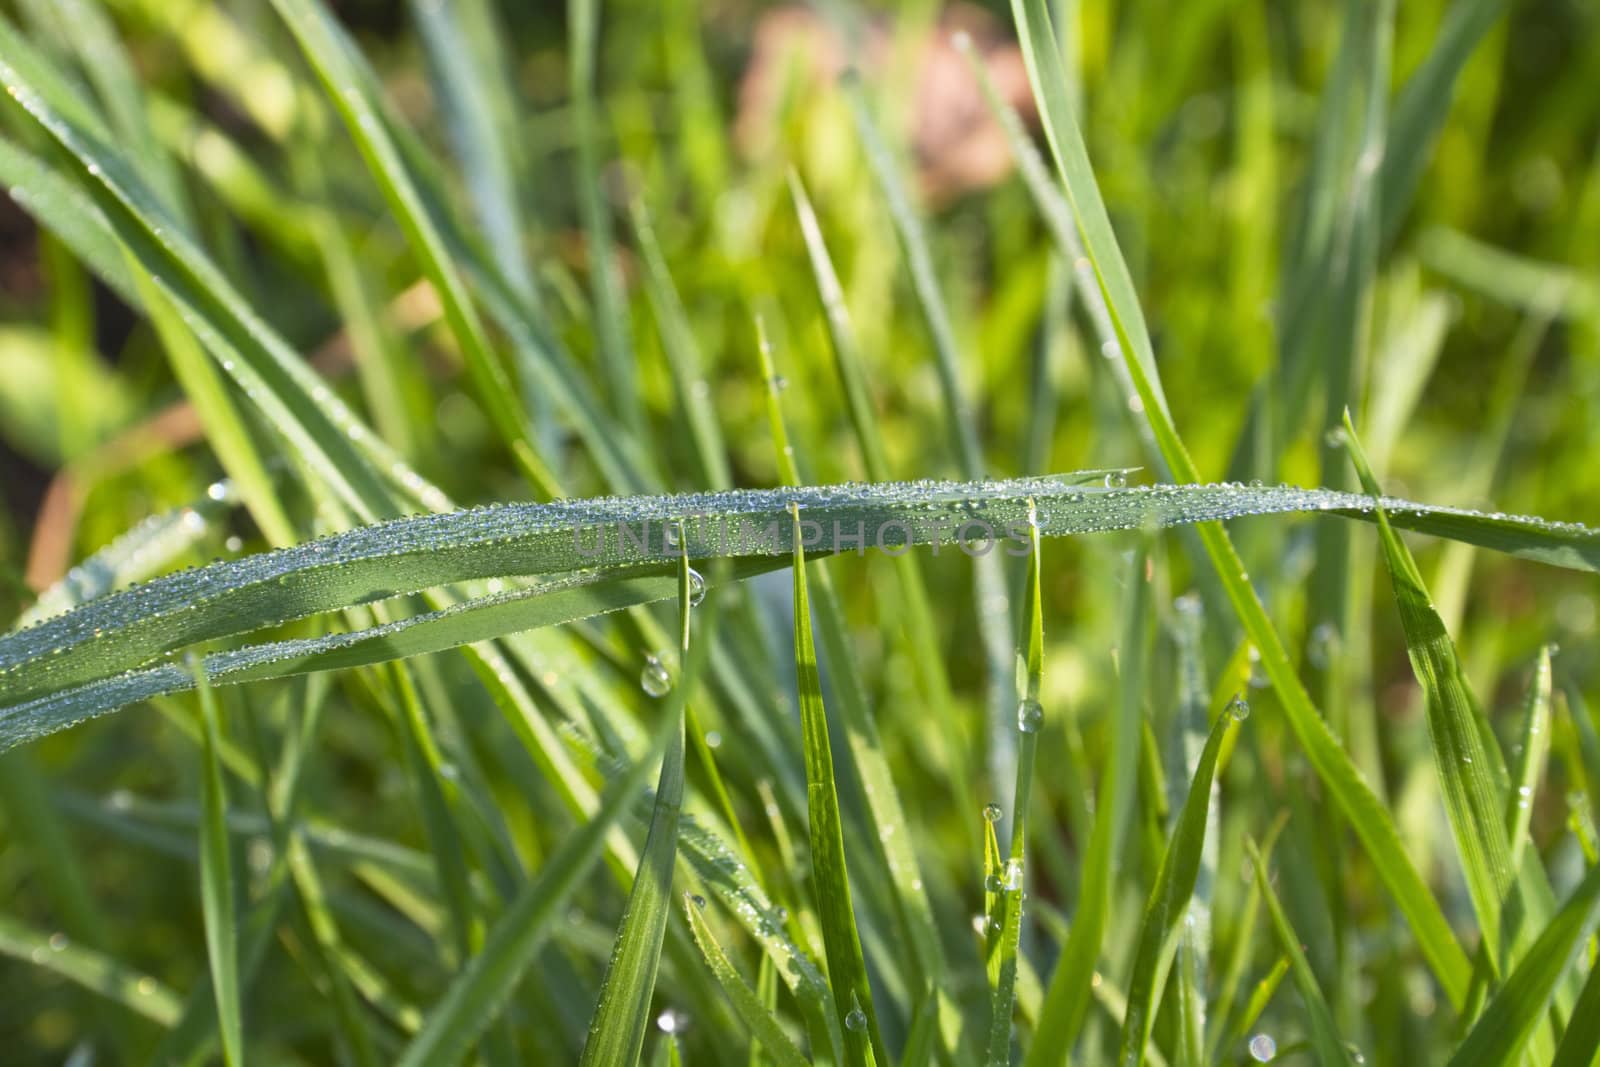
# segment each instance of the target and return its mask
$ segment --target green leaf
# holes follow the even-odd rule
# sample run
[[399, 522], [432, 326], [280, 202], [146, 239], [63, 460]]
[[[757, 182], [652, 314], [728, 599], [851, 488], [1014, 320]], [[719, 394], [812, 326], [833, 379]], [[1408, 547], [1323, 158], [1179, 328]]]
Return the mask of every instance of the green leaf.
[[1119, 1063], [1126, 1067], [1142, 1065], [1154, 1020], [1158, 970], [1164, 950], [1193, 894], [1206, 838], [1212, 784], [1224, 740], [1240, 719], [1232, 703], [1210, 730], [1176, 825], [1168, 843], [1145, 910], [1134, 960], [1134, 969], [1128, 983], [1128, 1009], [1124, 1020]]

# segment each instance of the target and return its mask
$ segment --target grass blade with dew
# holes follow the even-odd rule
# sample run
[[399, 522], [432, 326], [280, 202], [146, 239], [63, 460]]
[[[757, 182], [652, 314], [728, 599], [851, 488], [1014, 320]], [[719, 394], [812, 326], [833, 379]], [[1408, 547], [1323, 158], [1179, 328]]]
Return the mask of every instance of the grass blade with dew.
[[1509, 946], [1502, 944], [1502, 910], [1515, 879], [1505, 819], [1507, 799], [1497, 787], [1489, 761], [1501, 758], [1487, 749], [1493, 741], [1480, 721], [1482, 717], [1465, 679], [1452, 642], [1432, 605], [1422, 578], [1408, 549], [1389, 525], [1380, 492], [1347, 412], [1345, 418], [1346, 447], [1364, 488], [1374, 498], [1381, 542], [1394, 590], [1413, 671], [1423, 689], [1436, 770], [1491, 972], [1497, 975], [1508, 961]]
[[1077, 910], [1047, 986], [1033, 1041], [1024, 1062], [1027, 1067], [1042, 1067], [1065, 1060], [1078, 1036], [1088, 1009], [1112, 905], [1116, 869], [1130, 823], [1135, 796], [1146, 669], [1151, 648], [1151, 588], [1146, 576], [1147, 546], [1141, 544], [1124, 571], [1128, 599], [1117, 664], [1119, 699], [1110, 728], [1111, 736], [1098, 791], [1093, 828], [1082, 859]]
[[206, 943], [224, 1062], [231, 1067], [243, 1065], [244, 1050], [234, 880], [230, 840], [227, 824], [227, 797], [218, 750], [220, 742], [220, 718], [215, 694], [207, 682], [197, 657], [191, 656], [185, 665], [196, 680], [203, 732], [200, 841], [201, 897]]
[[0, 915], [0, 955], [42, 967], [163, 1027], [175, 1026], [182, 1011], [182, 1000], [170, 987], [151, 976], [139, 972], [94, 949], [70, 941], [63, 934], [38, 931], [9, 916]]
[[845, 858], [842, 825], [829, 736], [811, 625], [800, 507], [791, 503], [793, 538], [795, 653], [806, 770], [812, 873], [828, 966], [839, 1018], [845, 1032], [845, 1054], [848, 1067], [890, 1064], [879, 1029], [853, 909]]
[[702, 912], [702, 902], [686, 892], [683, 899], [684, 909], [692, 935], [709, 968], [738, 1015], [748, 1028], [753, 1042], [759, 1042], [762, 1053], [779, 1067], [805, 1067], [807, 1061], [786, 1034], [769, 1008], [741, 977], [722, 949]]
[[1237, 697], [1211, 729], [1171, 838], [1168, 842], [1145, 912], [1128, 987], [1128, 1009], [1124, 1021], [1119, 1062], [1124, 1067], [1141, 1067], [1155, 1017], [1158, 972], [1163, 953], [1193, 892], [1200, 868], [1211, 801], [1211, 789], [1223, 743], [1231, 730], [1248, 714], [1247, 706]]
[[[669, 738], [655, 794], [654, 807], [639, 867], [622, 916], [580, 1062], [583, 1067], [633, 1067], [639, 1060], [650, 1015], [650, 1006], [671, 906], [671, 890], [678, 843], [678, 827], [683, 801], [685, 743], [683, 717], [690, 695], [686, 689], [673, 700], [668, 714], [679, 721]], [[688, 557], [682, 556], [679, 569], [680, 661], [686, 664], [690, 650], [691, 593]], [[689, 680], [679, 679], [681, 689]]]
[[990, 1023], [986, 1063], [991, 1067], [1009, 1067], [1026, 875], [1026, 843], [1033, 774], [1044, 713], [1040, 699], [1043, 679], [1042, 558], [1036, 515], [1029, 525], [1029, 551], [1025, 599], [1020, 617], [1026, 634], [1025, 642], [1019, 642], [1016, 655], [1017, 686], [1020, 693], [1014, 724], [1018, 734], [1016, 773], [1009, 856], [999, 872], [999, 883], [985, 888], [999, 894], [1001, 912], [998, 944], [991, 972]]
[[1509, 840], [1510, 862], [1513, 869], [1520, 867], [1525, 849], [1530, 842], [1530, 827], [1534, 795], [1543, 776], [1551, 745], [1552, 707], [1552, 683], [1551, 650], [1546, 646], [1540, 650], [1523, 709], [1523, 717], [1519, 740], [1514, 749], [1517, 762], [1511, 773], [1511, 789], [1506, 810], [1506, 830]]
[[521, 407], [509, 375], [494, 350], [465, 285], [382, 118], [366, 84], [346, 53], [348, 43], [319, 0], [275, 0], [274, 6], [298, 42], [360, 150], [424, 272], [438, 294], [481, 405], [520, 468], [538, 490], [550, 493], [554, 487], [529, 435], [526, 413]]
[[1490, 1000], [1449, 1062], [1450, 1067], [1508, 1067], [1521, 1061], [1526, 1041], [1544, 1017], [1555, 989], [1577, 959], [1600, 919], [1600, 868], [1591, 868], [1501, 987]]
[[1308, 1016], [1311, 1046], [1317, 1061], [1324, 1067], [1350, 1067], [1352, 1061], [1347, 1047], [1339, 1037], [1333, 1014], [1322, 993], [1300, 941], [1270, 880], [1271, 876], [1264, 858], [1254, 840], [1246, 838], [1246, 850], [1254, 871], [1255, 883], [1260, 886], [1281, 949], [1290, 960], [1290, 972], [1303, 1000]]
[[[1368, 786], [1310, 699], [1226, 532], [1219, 524], [1205, 523], [1197, 531], [1226, 594], [1261, 658], [1261, 663], [1303, 751], [1358, 836], [1453, 1005], [1464, 1004], [1470, 982], [1471, 965], [1427, 885], [1407, 855], [1390, 814]], [[1049, 15], [1042, 0], [1012, 0], [1012, 7], [1030, 79], [1064, 186], [1117, 338], [1119, 355], [1129, 371], [1138, 401], [1175, 482], [1199, 482], [1198, 471], [1174, 428], [1160, 385], [1143, 316], [1090, 166], [1086, 148], [1065, 92], [1065, 81]]]
[[[1040, 535], [1049, 536], [1196, 523], [1255, 514], [1325, 511], [1372, 522], [1372, 503], [1366, 496], [1280, 487], [1168, 486], [1122, 489], [1076, 483], [1104, 475], [1087, 474], [979, 483], [894, 483], [508, 505], [391, 521], [278, 551], [210, 565], [118, 592], [0, 639], [0, 672], [10, 704], [0, 708], [0, 746], [8, 746], [126, 702], [108, 702], [105, 688], [75, 716], [75, 698], [61, 697], [77, 686], [110, 681], [170, 650], [326, 611], [479, 578], [563, 573], [670, 561], [659, 532], [665, 523], [690, 517], [688, 550], [692, 558], [723, 556], [772, 560], [784, 551], [773, 535], [791, 503], [805, 506], [809, 554], [838, 552], [840, 532], [860, 524], [867, 542], [895, 550], [907, 542], [952, 544], [959, 524], [980, 518], [997, 531], [1026, 531], [1029, 499], [1036, 501]], [[1587, 528], [1385, 500], [1391, 524], [1467, 541], [1554, 564], [1592, 570], [1600, 559], [1600, 536]], [[520, 591], [470, 607], [498, 614], [507, 634], [538, 618], [537, 592]], [[1252, 592], [1244, 605], [1254, 605], [1258, 628], [1270, 625]], [[358, 641], [383, 637], [379, 631], [338, 639]], [[584, 545], [598, 530], [601, 543], [594, 552]], [[474, 641], [495, 635], [492, 627], [475, 631]], [[657, 534], [620, 536], [623, 527]], [[123, 680], [141, 686], [152, 684], [147, 677]]]

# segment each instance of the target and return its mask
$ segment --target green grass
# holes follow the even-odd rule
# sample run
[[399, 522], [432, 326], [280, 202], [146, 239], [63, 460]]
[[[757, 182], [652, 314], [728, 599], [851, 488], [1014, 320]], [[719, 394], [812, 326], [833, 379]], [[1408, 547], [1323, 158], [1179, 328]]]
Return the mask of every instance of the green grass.
[[[723, 1067], [1314, 1063], [1586, 1064], [1595, 1061], [1600, 788], [1595, 530], [1594, 412], [1600, 392], [1600, 105], [1589, 88], [1600, 23], [1583, 5], [1455, 0], [1160, 5], [1020, 0], [987, 4], [1012, 57], [937, 24], [938, 5], [825, 4], [773, 54], [752, 55], [759, 5], [411, 3], [388, 11], [316, 0], [27, 2], [0, 7], [0, 174], [13, 200], [0, 261], [0, 442], [6, 504], [0, 524], [0, 989], [8, 1062], [697, 1064]], [[919, 132], [919, 63], [930, 38], [961, 100], [934, 105], [946, 128], [992, 120], [1017, 172], [953, 194], [931, 175], [984, 149]], [[982, 522], [999, 536], [986, 556], [962, 551]], [[801, 54], [826, 33], [839, 73]]]

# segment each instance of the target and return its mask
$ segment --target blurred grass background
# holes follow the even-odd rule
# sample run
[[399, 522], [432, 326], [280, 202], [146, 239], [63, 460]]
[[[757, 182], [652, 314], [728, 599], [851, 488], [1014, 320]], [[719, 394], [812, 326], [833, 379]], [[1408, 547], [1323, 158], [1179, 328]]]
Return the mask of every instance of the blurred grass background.
[[[604, 3], [591, 116], [575, 114], [570, 26], [560, 4], [463, 4], [461, 54], [431, 52], [419, 27], [434, 4], [330, 4], [381, 77], [386, 101], [418, 135], [489, 256], [540, 305], [618, 423], [636, 427], [671, 490], [706, 487], [664, 347], [677, 309], [651, 290], [639, 206], [675, 283], [737, 486], [779, 482], [751, 314], [769, 330], [806, 482], [864, 478], [786, 174], [802, 175], [840, 273], [894, 477], [959, 475], [930, 340], [840, 79], [850, 67], [912, 182], [956, 328], [985, 464], [992, 475], [1149, 465], [1118, 383], [1077, 315], [1063, 263], [950, 37], [970, 33], [1005, 92], [1031, 119], [1032, 107], [1005, 5], [818, 5]], [[1370, 352], [1352, 394], [1357, 412], [1398, 411], [1381, 450], [1385, 490], [1416, 499], [1580, 521], [1596, 515], [1600, 379], [1600, 10], [1580, 0], [1518, 1], [1503, 8], [1465, 66], [1413, 198], [1397, 212], [1377, 259]], [[1145, 309], [1177, 425], [1205, 477], [1346, 485], [1350, 476], [1329, 464], [1321, 369], [1297, 390], [1281, 355], [1331, 329], [1315, 316], [1284, 337], [1284, 282], [1302, 237], [1318, 119], [1339, 56], [1343, 4], [1061, 0], [1090, 155]], [[139, 110], [155, 172], [235, 286], [414, 467], [464, 504], [530, 496], [463, 374], [461, 356], [399, 227], [272, 9], [260, 3], [20, 1], [5, 10], [109, 112]], [[72, 564], [153, 513], [202, 501], [220, 473], [154, 329], [10, 202], [0, 202], [0, 601], [11, 619]], [[170, 712], [127, 714], [34, 746], [44, 776], [6, 786], [0, 900], [39, 930], [85, 925], [115, 955], [183, 991], [206, 969], [183, 805], [199, 791], [194, 746]], [[1226, 860], [1237, 863], [1240, 831], [1262, 837], [1278, 806], [1295, 810], [1282, 847], [1306, 860], [1291, 902], [1304, 941], [1369, 1062], [1398, 1063], [1439, 1041], [1430, 983], [1415, 966], [1383, 976], [1387, 900], [1352, 850], [1311, 855], [1321, 815], [1295, 796], [1316, 789], [1280, 722], [1259, 714], [1228, 788], [1261, 790], [1261, 804], [1234, 809]], [[1108, 654], [1122, 619], [1114, 562], [1125, 540], [1048, 545], [1046, 706], [1065, 712], [1045, 744], [1061, 774], [1042, 774], [1046, 871], [1039, 895], [1069, 915], [1084, 788], [1117, 687]], [[1417, 552], [1490, 715], [1518, 705], [1539, 646], [1558, 640], [1561, 678], [1598, 707], [1593, 580], [1419, 541]], [[845, 603], [913, 827], [951, 916], [971, 911], [977, 818], [959, 803], [1010, 794], [987, 777], [947, 790], [948, 752], [921, 734], [915, 650], [892, 623], [899, 594], [888, 562], [848, 563]], [[1428, 768], [1426, 724], [1381, 576], [1363, 547], [1350, 582], [1381, 593], [1358, 633], [1373, 661], [1356, 697], [1376, 727], [1351, 742], [1424, 871], [1438, 860], [1445, 901], [1462, 906]], [[307, 784], [316, 810], [345, 831], [426, 848], [394, 737], [354, 686], [341, 685]], [[127, 1022], [23, 961], [2, 960], [0, 1030], [18, 1062], [53, 1061]], [[1316, 664], [1315, 524], [1249, 520], [1238, 539], [1275, 619]], [[274, 1057], [317, 1063], [330, 1057], [291, 933], [265, 963]], [[343, 921], [395, 982], [411, 983], [422, 938], [360, 874], [339, 889]], [[550, 1015], [582, 1028], [618, 911], [612, 894], [565, 931]], [[941, 610], [937, 641], [960, 715], [953, 736], [982, 753], [985, 662], [976, 614]], [[544, 788], [524, 758], [492, 771], [518, 845], [534, 860], [561, 836], [554, 803], [509, 803], [511, 779], [537, 797]], [[1451, 4], [1411, 0], [1396, 7], [1390, 85], [1402, 86], [1429, 54]], [[1585, 787], [1558, 763], [1534, 816], [1552, 870], [1578, 866], [1569, 795]], [[526, 402], [572, 496], [608, 490], [570, 427], [531, 391]], [[185, 563], [267, 547], [247, 513], [209, 519]], [[923, 561], [935, 604], [970, 602], [969, 563], [952, 554]], [[66, 842], [42, 842], [22, 823], [36, 785], [72, 829]], [[487, 141], [450, 93], [473, 83], [496, 87]], [[740, 810], [755, 813], [765, 769], [731, 750]], [[83, 855], [86, 900], [52, 882], [51, 848]], [[632, 681], [629, 642], [597, 636], [596, 671]], [[731, 1062], [708, 1025], [686, 1035], [689, 1062]], [[141, 94], [123, 95], [100, 40], [121, 41]], [[43, 141], [6, 101], [2, 136], [43, 153]], [[1209, 634], [1213, 675], [1241, 670], [1227, 637]], [[611, 261], [622, 284], [612, 308], [593, 278]], [[1174, 552], [1163, 593], [1188, 589], [1187, 562]], [[300, 700], [298, 684], [252, 694], [251, 704]], [[465, 55], [490, 76], [462, 81], [448, 65]], [[598, 158], [581, 159], [583, 123], [593, 122]], [[615, 236], [598, 257], [585, 225]], [[613, 374], [606, 347], [634, 357]], [[502, 180], [507, 198], [474, 189]]]

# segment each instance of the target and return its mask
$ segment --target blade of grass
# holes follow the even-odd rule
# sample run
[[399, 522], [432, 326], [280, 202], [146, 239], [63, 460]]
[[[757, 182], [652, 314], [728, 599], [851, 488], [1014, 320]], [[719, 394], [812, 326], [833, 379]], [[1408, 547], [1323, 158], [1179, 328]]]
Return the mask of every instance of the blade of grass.
[[783, 1030], [767, 1004], [745, 983], [723, 951], [692, 894], [685, 893], [683, 903], [690, 930], [709, 968], [737, 1013], [749, 1030], [752, 1042], [758, 1042], [765, 1056], [780, 1067], [805, 1067], [807, 1062]]
[[1501, 1067], [1519, 1062], [1528, 1037], [1545, 1016], [1552, 995], [1600, 921], [1600, 868], [1591, 868], [1489, 1003], [1449, 1062], [1451, 1067]]
[[1040, 699], [1043, 678], [1042, 555], [1036, 517], [1029, 524], [1030, 548], [1024, 603], [1020, 617], [1026, 634], [1025, 641], [1019, 641], [1016, 654], [1017, 686], [1022, 694], [1017, 707], [1015, 725], [1018, 735], [1018, 753], [1009, 857], [999, 872], [1000, 920], [997, 948], [991, 970], [990, 1025], [986, 1063], [991, 1067], [1009, 1067], [1025, 886], [1027, 829], [1033, 776], [1044, 712]]
[[226, 822], [228, 801], [218, 754], [220, 727], [216, 698], [196, 658], [191, 656], [186, 666], [196, 681], [203, 729], [200, 854], [201, 899], [207, 950], [224, 1061], [231, 1067], [244, 1064], [244, 1052], [235, 901], [235, 889], [229, 836]]
[[[67, 697], [29, 709], [28, 702], [122, 674], [169, 650], [319, 612], [472, 579], [613, 567], [672, 558], [661, 533], [665, 523], [689, 517], [691, 557], [743, 556], [754, 570], [781, 551], [773, 534], [791, 502], [806, 506], [808, 551], [818, 554], [854, 547], [857, 522], [866, 540], [894, 553], [906, 542], [952, 544], [962, 524], [980, 519], [998, 534], [1027, 529], [1027, 500], [1037, 500], [1041, 536], [1199, 522], [1258, 513], [1321, 509], [1371, 521], [1371, 500], [1350, 494], [1275, 488], [1168, 486], [1126, 490], [1083, 486], [1061, 477], [980, 483], [920, 483], [768, 490], [495, 507], [366, 527], [285, 550], [217, 564], [132, 587], [0, 639], [0, 676], [13, 703], [0, 708], [0, 742], [12, 743], [67, 724], [74, 706]], [[1600, 558], [1600, 536], [1586, 528], [1384, 501], [1390, 523], [1461, 539], [1553, 563], [1591, 570]], [[525, 590], [459, 609], [500, 621], [473, 632], [473, 641], [527, 627], [510, 624], [538, 615], [537, 590]], [[1331, 737], [1307, 728], [1312, 750], [1329, 759], [1324, 768], [1357, 799], [1359, 794], [1329, 753], [1338, 751]], [[1239, 603], [1263, 634], [1271, 629], [1259, 602], [1236, 570], [1232, 580], [1245, 588]], [[577, 588], [563, 609], [579, 616], [596, 611], [594, 599]], [[322, 652], [322, 648], [291, 645], [273, 649], [267, 659], [287, 651]], [[1377, 827], [1393, 825], [1375, 815], [1361, 821], [1382, 841]], [[93, 711], [114, 708], [101, 688]], [[158, 676], [127, 680], [133, 691]], [[388, 631], [336, 640], [365, 641]], [[587, 548], [596, 532], [602, 545]]]
[[[677, 853], [678, 825], [683, 802], [685, 744], [683, 713], [690, 695], [684, 691], [669, 710], [678, 723], [668, 742], [658, 782], [652, 816], [640, 864], [620, 923], [580, 1062], [583, 1067], [633, 1067], [639, 1060], [648, 1023], [663, 941], [671, 908], [671, 885]], [[679, 567], [680, 655], [686, 664], [690, 649], [691, 588], [688, 558], [683, 556]]]
[[1217, 719], [1208, 736], [1178, 820], [1167, 846], [1146, 907], [1135, 955], [1134, 969], [1128, 984], [1128, 1005], [1118, 1062], [1126, 1067], [1141, 1067], [1155, 1018], [1157, 986], [1156, 979], [1162, 955], [1194, 891], [1207, 833], [1212, 784], [1224, 740], [1240, 720], [1242, 704], [1236, 701]]
[[171, 1027], [177, 1022], [182, 1006], [181, 1000], [169, 986], [150, 976], [139, 972], [98, 951], [70, 941], [62, 934], [50, 934], [36, 930], [9, 916], [0, 915], [0, 953], [17, 961], [43, 967], [163, 1027]]
[[1290, 962], [1290, 972], [1307, 1010], [1311, 1045], [1318, 1062], [1326, 1067], [1349, 1067], [1351, 1060], [1347, 1047], [1339, 1037], [1332, 1012], [1323, 996], [1300, 942], [1271, 883], [1265, 860], [1253, 839], [1246, 838], [1246, 849], [1281, 948]]
[[1033, 1041], [1024, 1062], [1027, 1067], [1039, 1067], [1065, 1061], [1084, 1024], [1110, 913], [1116, 869], [1131, 820], [1137, 774], [1145, 675], [1151, 644], [1150, 589], [1145, 570], [1148, 549], [1141, 545], [1124, 571], [1128, 600], [1118, 662], [1119, 696], [1098, 793], [1093, 828], [1082, 858], [1077, 908], [1065, 943], [1048, 984]]
[[1555, 1053], [1551, 1067], [1592, 1067], [1600, 1046], [1600, 968], [1591, 966], [1568, 1026]]
[[856, 926], [845, 859], [842, 826], [828, 730], [813, 640], [805, 569], [806, 565], [799, 506], [791, 503], [790, 512], [793, 520], [795, 651], [806, 770], [813, 884], [819, 907], [823, 939], [839, 1020], [845, 1031], [846, 1063], [852, 1067], [891, 1063], [883, 1044]]
[[1519, 868], [1528, 843], [1534, 795], [1543, 776], [1551, 744], [1552, 706], [1551, 650], [1546, 646], [1540, 650], [1523, 710], [1523, 718], [1519, 741], [1515, 748], [1517, 762], [1511, 774], [1511, 789], [1505, 816], [1512, 869]]
[[[1223, 527], [1209, 523], [1199, 526], [1199, 535], [1228, 597], [1253, 644], [1259, 649], [1263, 668], [1280, 699], [1290, 725], [1306, 755], [1363, 844], [1453, 1004], [1463, 1005], [1470, 980], [1470, 964], [1426, 884], [1406, 855], [1392, 820], [1321, 718], [1301, 682]], [[1058, 53], [1046, 43], [1055, 40], [1042, 0], [1011, 0], [1030, 78], [1057, 165], [1118, 339], [1119, 353], [1136, 388], [1136, 397], [1176, 482], [1198, 482], [1198, 471], [1175, 430], [1159, 384], [1143, 316], [1091, 171], [1084, 142], [1064, 92], [1065, 78]]]
[[[1499, 974], [1508, 961], [1509, 946], [1502, 943], [1502, 909], [1515, 878], [1505, 820], [1507, 799], [1495, 785], [1480, 712], [1463, 676], [1454, 645], [1434, 609], [1411, 554], [1388, 523], [1382, 503], [1376, 505], [1381, 543], [1394, 590], [1413, 671], [1424, 691], [1436, 771], [1492, 973]], [[1356, 435], [1348, 412], [1345, 416], [1346, 447], [1364, 488], [1378, 501], [1382, 496]]]

